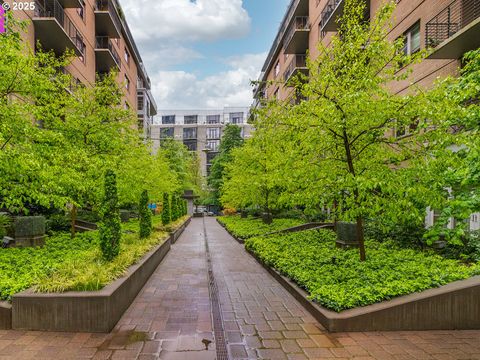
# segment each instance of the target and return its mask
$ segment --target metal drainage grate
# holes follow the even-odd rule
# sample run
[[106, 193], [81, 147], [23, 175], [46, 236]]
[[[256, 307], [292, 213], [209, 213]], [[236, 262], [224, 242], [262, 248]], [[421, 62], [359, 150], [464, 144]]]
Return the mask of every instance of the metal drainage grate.
[[229, 360], [228, 352], [225, 339], [225, 335], [222, 316], [220, 303], [218, 295], [218, 288], [214, 277], [209, 249], [207, 232], [206, 227], [205, 221], [203, 218], [203, 227], [206, 251], [207, 264], [209, 283], [209, 289], [212, 312], [213, 322], [213, 329], [214, 331], [217, 360]]

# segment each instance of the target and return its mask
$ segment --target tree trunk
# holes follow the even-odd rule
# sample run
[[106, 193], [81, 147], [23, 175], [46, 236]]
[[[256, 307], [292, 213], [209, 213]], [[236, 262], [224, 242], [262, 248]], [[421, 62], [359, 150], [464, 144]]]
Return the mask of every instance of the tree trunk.
[[75, 223], [76, 225], [77, 213], [77, 207], [74, 205], [73, 204], [71, 211], [70, 209], [71, 227], [71, 237], [72, 239], [75, 238], [76, 232]]
[[360, 255], [360, 259], [362, 262], [366, 260], [366, 255], [364, 237], [364, 228], [363, 219], [361, 216], [357, 217], [357, 236], [359, 244]]
[[[363, 216], [357, 216], [357, 236], [359, 244], [360, 256], [360, 261], [366, 261], [366, 254], [364, 242]], [[350, 144], [347, 133], [344, 129], [343, 133], [344, 145], [346, 153], [347, 163], [349, 172], [356, 178], [356, 174], [353, 162], [353, 158], [351, 152]], [[359, 207], [359, 193], [358, 188], [354, 188], [354, 198], [356, 206]]]

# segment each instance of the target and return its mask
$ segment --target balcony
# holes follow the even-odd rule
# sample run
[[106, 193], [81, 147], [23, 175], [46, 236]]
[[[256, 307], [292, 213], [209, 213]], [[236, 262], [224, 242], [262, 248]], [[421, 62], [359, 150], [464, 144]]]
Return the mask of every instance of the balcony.
[[[321, 14], [320, 26], [320, 30], [323, 32], [337, 31], [338, 28], [337, 19], [341, 17], [343, 13], [345, 2], [344, 0], [329, 0]], [[370, 19], [370, 1], [366, 1], [365, 15], [365, 19]]]
[[68, 16], [65, 13], [64, 9], [57, 0], [45, 0], [43, 4], [38, 1], [35, 2], [35, 9], [32, 21], [34, 25], [36, 39], [39, 40], [42, 46], [46, 50], [53, 50], [58, 55], [62, 55], [67, 50], [73, 50], [77, 56], [82, 56], [84, 52], [83, 38]]
[[116, 8], [112, 0], [97, 0], [95, 3], [95, 17], [96, 35], [101, 36], [107, 36], [111, 38], [120, 38], [121, 32], [121, 22]]
[[109, 37], [103, 36], [97, 36], [95, 44], [96, 66], [97, 73], [106, 73], [115, 67], [119, 70], [121, 63], [120, 58], [117, 52], [113, 46], [112, 41]]
[[294, 55], [292, 60], [286, 70], [284, 74], [284, 81], [287, 82], [292, 78], [300, 73], [302, 73], [306, 75], [308, 75], [308, 70], [307, 66], [306, 55], [304, 54], [298, 54]]
[[309, 41], [310, 25], [308, 16], [299, 16], [294, 18], [292, 23], [285, 37], [284, 44], [284, 54], [293, 54], [302, 53], [306, 52], [309, 46]]
[[63, 8], [80, 8], [83, 6], [81, 0], [58, 0], [58, 1]]
[[426, 24], [426, 36], [425, 43], [428, 48], [434, 49], [433, 53], [427, 58], [432, 59], [458, 59], [462, 57], [464, 53], [476, 49], [480, 47], [480, 38], [479, 34], [480, 28], [480, 0], [454, 0], [449, 6], [444, 9]]

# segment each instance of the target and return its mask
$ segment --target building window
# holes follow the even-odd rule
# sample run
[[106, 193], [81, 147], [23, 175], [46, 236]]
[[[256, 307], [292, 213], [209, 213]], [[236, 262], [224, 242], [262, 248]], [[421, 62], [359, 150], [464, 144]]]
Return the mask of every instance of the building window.
[[207, 157], [206, 161], [207, 165], [211, 165], [213, 162], [213, 160], [217, 157], [218, 153], [213, 152], [209, 152], [207, 153]]
[[208, 140], [206, 143], [206, 149], [213, 152], [218, 152], [219, 150], [220, 144], [220, 140]]
[[206, 120], [207, 120], [207, 124], [219, 124], [220, 122], [220, 115], [207, 115]]
[[168, 128], [161, 128], [160, 131], [160, 138], [162, 139], [173, 138], [174, 136], [174, 128], [172, 127]]
[[125, 76], [125, 87], [129, 92], [131, 85], [130, 87], [131, 83], [130, 85], [130, 80], [127, 76], [126, 74]]
[[196, 139], [197, 137], [197, 128], [184, 128], [183, 131], [183, 138], [186, 139]]
[[190, 151], [197, 151], [197, 140], [184, 140], [183, 143], [187, 148]]
[[220, 139], [220, 132], [221, 134], [220, 128], [207, 128], [207, 139]]
[[162, 124], [175, 124], [175, 115], [165, 115], [167, 116], [162, 116]]
[[274, 68], [274, 75], [276, 78], [279, 74], [280, 72], [280, 64], [278, 59], [277, 61]]
[[411, 55], [419, 51], [420, 49], [420, 44], [421, 40], [420, 35], [420, 23], [418, 20], [411, 28], [405, 32], [403, 36], [404, 38], [404, 46], [403, 51], [405, 55]]
[[137, 98], [137, 109], [140, 111], [142, 111], [144, 107], [144, 99], [143, 95], [138, 95]]
[[125, 50], [124, 57], [127, 64], [130, 64], [130, 55], [126, 47]]
[[242, 112], [238, 112], [240, 113], [230, 113], [230, 123], [235, 124], [241, 124], [243, 123], [243, 119], [244, 113]]
[[196, 115], [188, 115], [184, 117], [184, 124], [197, 124], [198, 122], [198, 116]]
[[82, 0], [81, 1], [80, 7], [77, 8], [77, 13], [81, 19], [85, 22], [86, 19], [85, 14], [85, 2], [86, 1]]

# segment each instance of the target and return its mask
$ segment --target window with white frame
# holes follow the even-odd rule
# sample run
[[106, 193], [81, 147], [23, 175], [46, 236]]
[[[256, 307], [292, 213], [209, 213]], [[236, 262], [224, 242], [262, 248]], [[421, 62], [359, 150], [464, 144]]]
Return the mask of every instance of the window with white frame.
[[403, 51], [405, 55], [411, 55], [419, 51], [420, 49], [421, 44], [420, 29], [420, 21], [417, 21], [414, 25], [405, 32], [403, 36], [404, 38], [404, 46]]
[[207, 139], [220, 139], [220, 132], [221, 134], [220, 128], [207, 128]]

